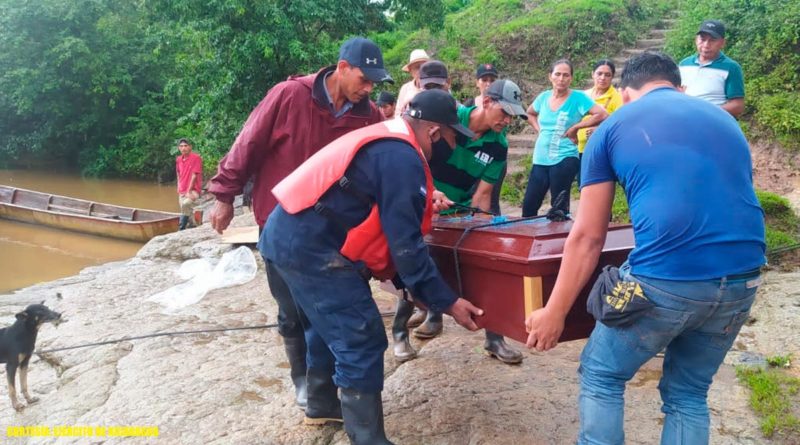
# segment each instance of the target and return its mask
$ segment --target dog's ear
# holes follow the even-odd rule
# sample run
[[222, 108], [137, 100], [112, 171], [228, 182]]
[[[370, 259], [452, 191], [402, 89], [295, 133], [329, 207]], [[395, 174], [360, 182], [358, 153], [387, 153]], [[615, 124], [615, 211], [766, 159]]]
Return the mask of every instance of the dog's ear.
[[43, 305], [44, 305], [44, 304], [46, 300], [42, 300], [40, 304]]
[[22, 312], [16, 314], [16, 319], [19, 320], [25, 320], [28, 318], [28, 314], [26, 311], [22, 311]]

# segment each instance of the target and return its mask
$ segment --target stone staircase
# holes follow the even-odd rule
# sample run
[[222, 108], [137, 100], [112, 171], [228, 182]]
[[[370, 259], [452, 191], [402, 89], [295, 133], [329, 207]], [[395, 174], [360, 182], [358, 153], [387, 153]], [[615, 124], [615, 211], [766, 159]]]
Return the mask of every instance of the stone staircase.
[[[616, 68], [616, 73], [612, 83], [619, 86], [620, 80], [620, 76], [626, 61], [631, 57], [647, 51], [663, 50], [666, 39], [666, 33], [677, 23], [677, 19], [669, 18], [667, 19], [662, 19], [656, 28], [652, 29], [646, 34], [636, 41], [633, 47], [624, 49], [616, 56], [611, 58]], [[586, 88], [592, 87], [592, 80], [588, 79]]]
[[[620, 84], [620, 76], [626, 62], [629, 58], [649, 50], [663, 50], [666, 40], [666, 34], [677, 24], [677, 19], [671, 18], [661, 19], [656, 27], [650, 30], [635, 42], [633, 46], [622, 50], [619, 54], [611, 58], [616, 68], [615, 76], [611, 83], [616, 86]], [[531, 154], [536, 138], [531, 127], [526, 124], [520, 132], [508, 135], [509, 148], [507, 160], [508, 166], [508, 175], [525, 170], [526, 165], [522, 161], [526, 156]], [[501, 206], [503, 214], [511, 216], [521, 216], [521, 208], [502, 201]], [[594, 85], [590, 77], [583, 88], [588, 89]], [[571, 207], [573, 214], [577, 209], [577, 201], [572, 200]], [[549, 198], [546, 198], [541, 212], [546, 210], [549, 205]]]
[[[646, 33], [631, 47], [623, 49], [619, 54], [611, 58], [616, 68], [615, 78], [611, 81], [615, 85], [619, 85], [621, 73], [626, 61], [631, 57], [649, 50], [663, 50], [666, 39], [666, 34], [677, 23], [677, 19], [668, 18], [661, 20], [657, 26]], [[524, 129], [518, 133], [508, 135], [509, 146], [508, 159], [508, 169], [510, 173], [523, 170], [524, 166], [520, 165], [520, 160], [532, 152], [536, 137], [529, 126], [525, 125]], [[592, 80], [588, 79], [584, 88], [589, 88], [593, 85]]]

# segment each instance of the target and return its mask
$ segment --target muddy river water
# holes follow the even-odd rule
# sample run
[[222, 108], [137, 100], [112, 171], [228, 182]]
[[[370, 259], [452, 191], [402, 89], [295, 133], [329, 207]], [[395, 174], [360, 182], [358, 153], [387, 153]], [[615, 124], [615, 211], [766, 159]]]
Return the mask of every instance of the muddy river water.
[[[75, 274], [85, 267], [133, 257], [143, 244], [139, 243], [88, 235], [0, 219], [0, 294], [26, 286]], [[160, 185], [155, 183], [128, 180], [83, 178], [76, 174], [0, 169], [0, 184], [117, 205], [174, 212], [179, 212], [175, 184]]]

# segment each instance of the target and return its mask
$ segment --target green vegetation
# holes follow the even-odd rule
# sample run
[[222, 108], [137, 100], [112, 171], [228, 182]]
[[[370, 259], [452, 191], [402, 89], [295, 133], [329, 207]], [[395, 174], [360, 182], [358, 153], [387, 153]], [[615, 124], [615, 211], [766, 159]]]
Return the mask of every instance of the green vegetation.
[[800, 235], [800, 220], [791, 207], [787, 199], [773, 193], [758, 190], [756, 194], [760, 204], [764, 211], [766, 223], [766, 235], [767, 249], [771, 251], [777, 248], [793, 245], [798, 242], [798, 235]]
[[515, 206], [521, 206], [523, 201], [528, 179], [532, 168], [532, 153], [527, 155], [518, 161], [518, 165], [524, 168], [520, 171], [515, 172], [507, 175], [502, 185], [501, 192], [501, 199]]
[[787, 368], [790, 363], [790, 356], [775, 356], [767, 359], [769, 368], [737, 367], [737, 377], [751, 390], [750, 405], [759, 416], [761, 420], [761, 430], [766, 437], [773, 438], [783, 437], [790, 438], [800, 436], [800, 417], [792, 408], [800, 403], [800, 379], [792, 376], [780, 368]]
[[710, 0], [702, 2], [682, 1], [680, 7], [683, 12], [676, 30], [668, 35], [667, 51], [679, 60], [695, 52], [694, 36], [702, 20], [712, 18], [722, 20], [727, 28], [725, 53], [740, 63], [744, 72], [746, 87], [746, 112], [753, 121], [773, 134], [786, 147], [800, 150], [800, 68], [800, 3], [795, 0]]
[[352, 34], [387, 30], [396, 25], [386, 17], [392, 13], [412, 23], [436, 22], [436, 9], [418, 7], [422, 0], [267, 1], [239, 0], [42, 0], [35, 2], [0, 0], [0, 133], [0, 166], [76, 168], [93, 175], [135, 176], [149, 178], [168, 176], [174, 170], [173, 159], [177, 138], [188, 136], [205, 159], [209, 171], [229, 148], [246, 117], [271, 86], [292, 74], [312, 72], [335, 61], [341, 41]]
[[476, 95], [473, 74], [477, 63], [494, 63], [503, 74], [515, 80], [522, 88], [528, 102], [542, 90], [551, 62], [566, 56], [572, 60], [576, 69], [576, 84], [588, 77], [591, 60], [616, 54], [626, 45], [633, 43], [641, 29], [648, 29], [676, 3], [672, 0], [476, 0], [449, 3], [442, 30], [431, 28], [401, 32], [396, 31], [374, 36], [390, 48], [385, 54], [388, 64], [397, 68], [394, 74], [396, 79], [409, 79], [398, 69], [405, 63], [411, 50], [415, 48], [425, 48], [435, 57], [447, 63], [453, 74], [453, 91], [457, 98], [464, 99]]
[[271, 86], [293, 74], [312, 72], [334, 61], [341, 41], [354, 34], [367, 34], [378, 42], [398, 82], [395, 89], [408, 77], [400, 71], [412, 48], [422, 47], [449, 64], [454, 75], [454, 92], [464, 97], [474, 94], [472, 73], [477, 62], [495, 62], [505, 74], [519, 81], [529, 101], [546, 79], [544, 74], [552, 60], [569, 56], [576, 64], [578, 81], [588, 73], [588, 60], [617, 53], [624, 45], [632, 42], [640, 29], [647, 28], [678, 0], [353, 0], [338, 1], [162, 0], [132, 2], [123, 0], [43, 0], [36, 2], [0, 0], [0, 139], [0, 167], [72, 168], [93, 175], [169, 178], [177, 139], [188, 136], [205, 159], [208, 173], [229, 148], [246, 117]]

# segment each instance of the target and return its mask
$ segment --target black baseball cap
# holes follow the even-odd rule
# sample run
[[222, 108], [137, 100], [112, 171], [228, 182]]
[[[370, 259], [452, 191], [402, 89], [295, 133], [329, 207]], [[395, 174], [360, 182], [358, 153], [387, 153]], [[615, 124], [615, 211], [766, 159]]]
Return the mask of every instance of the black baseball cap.
[[498, 102], [502, 107], [505, 112], [511, 116], [526, 116], [526, 112], [522, 105], [522, 94], [520, 89], [513, 81], [506, 79], [494, 81], [487, 89], [485, 95]]
[[476, 134], [460, 123], [457, 113], [457, 104], [455, 100], [447, 91], [436, 89], [423, 91], [415, 95], [411, 100], [405, 113], [409, 116], [413, 118], [446, 125], [450, 127], [458, 133], [468, 138], [472, 139]]
[[496, 69], [494, 65], [486, 63], [488, 64], [480, 64], [476, 71], [476, 78], [479, 79], [484, 76], [491, 75], [495, 77], [499, 77]]
[[383, 82], [394, 83], [393, 79], [385, 69], [382, 54], [380, 48], [372, 41], [366, 38], [360, 37], [354, 37], [343, 43], [340, 49], [339, 56], [339, 60], [347, 61], [351, 66], [359, 68], [370, 81], [377, 82]]
[[724, 24], [720, 21], [716, 20], [705, 20], [701, 25], [697, 33], [698, 34], [705, 33], [710, 35], [716, 39], [720, 39], [725, 37], [725, 28]]
[[422, 88], [429, 84], [445, 85], [447, 83], [449, 76], [447, 68], [443, 62], [436, 60], [431, 60], [421, 65], [419, 72], [419, 83]]
[[381, 91], [377, 99], [376, 104], [379, 106], [386, 104], [394, 104], [396, 103], [396, 99], [394, 95], [390, 92], [386, 91]]

